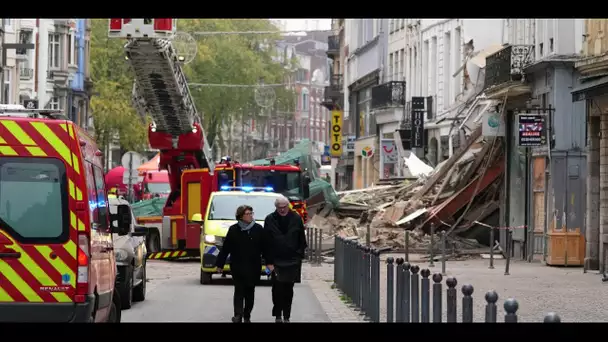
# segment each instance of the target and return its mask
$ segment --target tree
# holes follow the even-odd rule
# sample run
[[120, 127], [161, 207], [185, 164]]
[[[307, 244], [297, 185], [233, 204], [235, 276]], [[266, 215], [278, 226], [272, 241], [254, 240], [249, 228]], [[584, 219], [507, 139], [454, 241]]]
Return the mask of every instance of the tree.
[[[183, 69], [191, 82], [202, 83], [255, 85], [262, 80], [267, 84], [283, 84], [288, 69], [285, 64], [276, 59], [276, 41], [281, 38], [278, 33], [274, 35], [205, 35], [197, 37], [198, 53], [194, 60]], [[226, 147], [220, 132], [223, 123], [230, 125], [235, 120], [244, 121], [247, 115], [260, 120], [261, 108], [254, 101], [254, 88], [210, 87], [200, 87], [192, 90], [196, 106], [203, 119], [208, 141], [217, 151], [217, 146]], [[178, 30], [187, 32], [200, 31], [270, 31], [279, 30], [267, 19], [189, 19], [178, 21]], [[275, 104], [283, 101], [283, 98], [289, 98], [293, 101], [293, 92], [289, 92], [283, 87], [274, 87], [276, 94]], [[246, 111], [250, 108], [254, 108], [254, 112]]]
[[108, 38], [108, 19], [92, 19], [90, 63], [91, 67], [91, 77], [94, 83], [96, 95], [91, 98], [91, 106], [95, 138], [98, 144], [106, 150], [111, 143], [118, 143], [122, 150], [143, 151], [147, 145], [147, 127], [138, 116], [131, 103], [131, 94], [133, 83], [133, 73], [125, 59], [125, 55], [123, 50], [124, 40]]

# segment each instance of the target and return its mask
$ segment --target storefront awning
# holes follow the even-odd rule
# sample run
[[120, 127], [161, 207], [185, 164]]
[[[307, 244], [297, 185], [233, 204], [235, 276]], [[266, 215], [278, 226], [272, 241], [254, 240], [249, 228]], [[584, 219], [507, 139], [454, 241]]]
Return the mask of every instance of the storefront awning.
[[592, 80], [587, 81], [576, 87], [571, 91], [572, 95], [572, 102], [582, 101], [589, 97], [592, 97], [608, 93], [608, 76], [601, 76], [603, 77], [596, 78]]

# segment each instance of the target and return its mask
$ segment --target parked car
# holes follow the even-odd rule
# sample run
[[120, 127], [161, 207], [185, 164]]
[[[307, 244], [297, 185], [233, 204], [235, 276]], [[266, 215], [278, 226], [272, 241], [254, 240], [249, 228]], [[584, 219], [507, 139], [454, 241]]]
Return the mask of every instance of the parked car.
[[[131, 213], [132, 220], [130, 229], [128, 234], [121, 236], [116, 235], [113, 237], [114, 241], [114, 250], [117, 268], [116, 287], [120, 294], [121, 302], [121, 309], [124, 310], [131, 308], [133, 302], [145, 301], [146, 291], [146, 257], [147, 253], [145, 237], [146, 230], [135, 225], [135, 218], [129, 206]], [[109, 198], [110, 212], [116, 211], [119, 205], [130, 205], [124, 198]]]

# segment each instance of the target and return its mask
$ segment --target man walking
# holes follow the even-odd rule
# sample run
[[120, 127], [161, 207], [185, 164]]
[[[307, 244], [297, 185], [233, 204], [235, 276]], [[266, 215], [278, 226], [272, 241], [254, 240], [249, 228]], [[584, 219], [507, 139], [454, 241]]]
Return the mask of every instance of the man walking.
[[264, 225], [269, 241], [269, 252], [272, 256], [274, 264], [274, 271], [272, 275], [272, 296], [273, 306], [272, 313], [277, 323], [290, 321], [291, 310], [293, 297], [294, 284], [300, 281], [302, 260], [307, 246], [303, 221], [299, 215], [291, 210], [289, 201], [286, 197], [282, 196], [275, 200], [275, 205], [276, 211], [270, 214], [265, 218]]

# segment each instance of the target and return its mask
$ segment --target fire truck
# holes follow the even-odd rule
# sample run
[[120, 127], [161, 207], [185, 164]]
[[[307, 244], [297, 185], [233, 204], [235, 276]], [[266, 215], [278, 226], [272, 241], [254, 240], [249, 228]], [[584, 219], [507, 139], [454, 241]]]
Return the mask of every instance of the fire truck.
[[274, 160], [270, 159], [270, 165], [262, 165], [243, 164], [236, 162], [232, 162], [230, 157], [223, 157], [219, 164], [216, 165], [213, 179], [215, 184], [220, 190], [224, 187], [241, 186], [247, 186], [265, 188], [272, 188], [274, 192], [282, 194], [289, 199], [292, 209], [300, 215], [306, 224], [308, 218], [306, 202], [310, 195], [309, 187], [310, 179], [306, 172], [301, 169], [297, 160], [294, 165], [275, 165]]
[[197, 111], [181, 66], [183, 61], [174, 48], [171, 41], [176, 31], [176, 19], [121, 19], [109, 19], [109, 37], [126, 40], [124, 47], [127, 62], [133, 67], [135, 78], [132, 93], [133, 104], [142, 118], [151, 117], [152, 121], [148, 129], [149, 146], [160, 151], [159, 170], [168, 170], [170, 191], [161, 216], [138, 219], [138, 224], [149, 227], [147, 236], [151, 252], [147, 258], [174, 258], [200, 255], [199, 248], [201, 229], [200, 224], [191, 221], [193, 214], [205, 212], [210, 193], [217, 190], [213, 178], [215, 166], [199, 115]]

